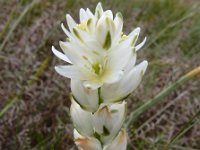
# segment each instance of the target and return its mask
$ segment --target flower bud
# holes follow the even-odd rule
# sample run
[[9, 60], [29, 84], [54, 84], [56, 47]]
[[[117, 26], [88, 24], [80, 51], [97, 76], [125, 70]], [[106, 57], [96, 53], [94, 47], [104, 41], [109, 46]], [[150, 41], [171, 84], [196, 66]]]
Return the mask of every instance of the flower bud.
[[122, 126], [125, 119], [126, 113], [126, 103], [125, 101], [121, 103], [116, 103], [108, 105], [104, 105], [100, 106], [100, 108], [93, 116], [93, 123], [94, 129], [96, 134], [100, 135], [100, 139], [104, 144], [107, 143], [108, 143], [116, 137]]
[[113, 84], [106, 84], [101, 87], [101, 97], [105, 103], [109, 103], [118, 101], [122, 100], [128, 96], [131, 92], [135, 90], [141, 81], [142, 78], [146, 70], [148, 64], [147, 61], [143, 61], [143, 62], [139, 64], [134, 67], [122, 77], [122, 79], [117, 82]]
[[79, 104], [77, 104], [72, 98], [72, 103], [70, 108], [70, 112], [71, 116], [74, 126], [81, 134], [85, 136], [89, 136], [93, 135], [93, 127], [91, 121], [92, 123], [92, 113], [89, 112], [82, 109]]
[[81, 107], [91, 112], [94, 112], [98, 109], [99, 105], [99, 101], [98, 90], [94, 90], [87, 88], [83, 86], [83, 82], [79, 80], [71, 80], [71, 88], [73, 97], [76, 101], [78, 103], [82, 106]]
[[126, 150], [127, 144], [127, 135], [125, 129], [121, 129], [121, 130], [115, 139], [109, 144], [105, 146], [103, 150]]

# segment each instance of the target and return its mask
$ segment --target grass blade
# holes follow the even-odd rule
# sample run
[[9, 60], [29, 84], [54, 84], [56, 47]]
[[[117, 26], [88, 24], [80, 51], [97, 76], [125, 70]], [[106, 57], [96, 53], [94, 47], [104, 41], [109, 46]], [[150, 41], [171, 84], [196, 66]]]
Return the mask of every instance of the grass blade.
[[189, 130], [195, 125], [196, 121], [195, 119], [200, 116], [200, 110], [185, 124], [185, 125], [171, 140], [168, 145], [173, 144], [175, 142]]
[[5, 38], [2, 43], [0, 47], [0, 50], [1, 52], [10, 38], [12, 34], [17, 27], [26, 15], [34, 6], [40, 2], [40, 0], [34, 0], [27, 6], [26, 7], [22, 12], [19, 17], [15, 22], [11, 28], [8, 33], [5, 37]]
[[137, 109], [130, 114], [126, 123], [125, 124], [126, 127], [130, 126], [133, 122], [135, 122], [140, 115], [149, 109], [154, 106], [162, 100], [162, 98], [166, 96], [176, 89], [181, 85], [182, 85], [194, 77], [200, 74], [200, 66], [199, 66], [183, 76], [173, 83], [166, 88], [164, 89], [153, 98], [149, 100]]

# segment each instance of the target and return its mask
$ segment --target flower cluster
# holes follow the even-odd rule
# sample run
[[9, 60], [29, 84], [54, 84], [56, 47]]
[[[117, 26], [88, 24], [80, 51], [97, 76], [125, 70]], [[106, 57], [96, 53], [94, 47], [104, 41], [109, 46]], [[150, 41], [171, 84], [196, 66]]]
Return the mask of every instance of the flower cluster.
[[126, 131], [122, 127], [126, 113], [126, 105], [125, 98], [138, 86], [147, 67], [148, 63], [144, 61], [137, 65], [135, 65], [136, 61], [136, 52], [144, 45], [146, 38], [139, 44], [136, 44], [140, 32], [140, 28], [134, 29], [130, 34], [126, 35], [122, 32], [123, 24], [123, 19], [121, 14], [117, 13], [115, 18], [110, 10], [104, 11], [100, 3], [97, 6], [94, 14], [88, 9], [80, 9], [80, 22], [78, 25], [69, 14], [66, 17], [69, 30], [65, 28], [63, 24], [61, 26], [68, 38], [64, 41], [60, 41], [60, 46], [64, 53], [60, 52], [53, 47], [52, 50], [55, 55], [68, 63], [68, 65], [56, 66], [55, 69], [60, 75], [71, 79], [71, 83], [72, 97], [71, 95], [72, 104], [70, 110], [73, 123], [75, 128], [74, 133], [75, 142], [80, 150], [125, 150], [127, 141]]

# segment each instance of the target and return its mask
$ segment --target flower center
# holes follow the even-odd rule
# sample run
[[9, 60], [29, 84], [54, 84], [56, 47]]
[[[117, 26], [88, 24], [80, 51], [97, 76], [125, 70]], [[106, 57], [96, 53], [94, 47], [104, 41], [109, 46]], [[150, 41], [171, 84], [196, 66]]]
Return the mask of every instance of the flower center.
[[86, 31], [87, 25], [87, 21], [82, 21], [81, 23], [77, 25], [77, 28], [82, 29], [80, 30]]
[[102, 65], [98, 63], [96, 63], [92, 65], [92, 67], [96, 75], [97, 74], [98, 75], [102, 73]]

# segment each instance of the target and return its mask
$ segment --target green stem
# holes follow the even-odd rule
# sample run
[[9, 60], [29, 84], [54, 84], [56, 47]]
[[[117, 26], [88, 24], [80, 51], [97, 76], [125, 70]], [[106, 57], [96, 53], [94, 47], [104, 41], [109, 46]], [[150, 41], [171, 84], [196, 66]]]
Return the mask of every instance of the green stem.
[[163, 97], [167, 96], [170, 92], [174, 91], [174, 90], [188, 81], [197, 75], [200, 74], [200, 66], [199, 66], [183, 76], [173, 83], [164, 89], [153, 98], [149, 100], [137, 109], [130, 114], [126, 123], [125, 124], [126, 127], [128, 127], [134, 122], [138, 119], [139, 116], [150, 108], [154, 106], [161, 101]]

